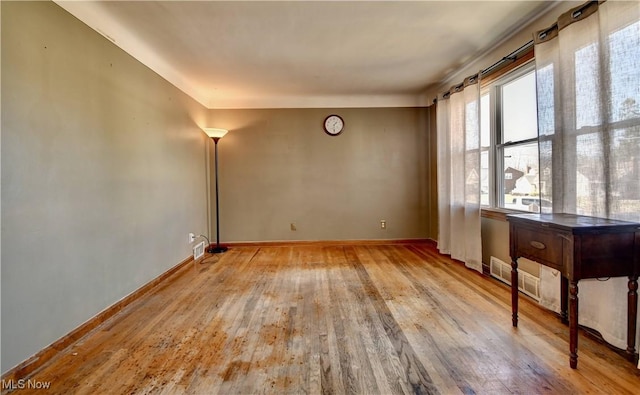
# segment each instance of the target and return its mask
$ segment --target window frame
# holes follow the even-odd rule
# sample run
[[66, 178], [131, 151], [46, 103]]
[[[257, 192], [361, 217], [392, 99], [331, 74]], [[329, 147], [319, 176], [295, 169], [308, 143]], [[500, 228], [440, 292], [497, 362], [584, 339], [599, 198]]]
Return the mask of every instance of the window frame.
[[494, 210], [508, 212], [528, 212], [505, 207], [504, 180], [504, 150], [513, 147], [522, 146], [539, 141], [539, 135], [527, 139], [505, 142], [503, 137], [504, 133], [502, 99], [504, 86], [528, 74], [536, 72], [533, 51], [530, 56], [526, 56], [522, 61], [502, 70], [499, 74], [486, 80], [481, 80], [480, 95], [480, 101], [484, 96], [489, 95], [489, 147], [484, 146], [480, 147], [481, 154], [488, 151], [488, 186], [489, 194], [488, 205], [484, 204], [480, 207], [484, 210]]

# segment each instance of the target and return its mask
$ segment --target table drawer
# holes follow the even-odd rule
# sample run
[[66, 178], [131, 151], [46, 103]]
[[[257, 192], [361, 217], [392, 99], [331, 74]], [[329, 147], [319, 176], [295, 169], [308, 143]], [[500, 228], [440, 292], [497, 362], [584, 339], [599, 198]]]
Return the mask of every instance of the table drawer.
[[516, 241], [516, 247], [519, 255], [526, 258], [534, 260], [556, 269], [562, 270], [563, 255], [562, 254], [562, 238], [558, 236], [557, 232], [544, 230], [539, 230], [520, 227], [515, 233]]
[[580, 278], [617, 277], [630, 275], [634, 272], [633, 265], [634, 259], [635, 233], [619, 233], [617, 234], [587, 234], [579, 236], [578, 253], [580, 260], [580, 265], [574, 269], [576, 276]]

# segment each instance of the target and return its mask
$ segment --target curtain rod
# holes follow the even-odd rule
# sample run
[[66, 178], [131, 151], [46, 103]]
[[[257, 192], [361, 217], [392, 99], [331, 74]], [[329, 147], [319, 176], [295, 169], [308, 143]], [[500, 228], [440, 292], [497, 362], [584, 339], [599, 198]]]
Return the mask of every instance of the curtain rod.
[[[471, 78], [477, 77], [478, 74], [482, 77], [489, 75], [501, 66], [506, 62], [510, 61], [512, 62], [518, 60], [518, 55], [530, 49], [534, 46], [534, 40], [530, 40], [530, 41], [488, 67], [482, 70], [476, 75], [471, 76]], [[595, 4], [597, 6], [607, 1], [608, 0], [589, 0], [581, 5], [570, 10], [569, 12], [572, 20], [580, 18], [587, 7], [591, 7]], [[545, 32], [558, 28], [558, 23], [556, 22], [549, 28], [537, 33]], [[447, 97], [450, 95], [452, 87], [450, 90], [443, 93], [443, 97]], [[433, 103], [437, 103], [437, 98], [434, 98]], [[458, 87], [463, 84], [458, 84], [453, 87]]]
[[531, 40], [525, 44], [509, 54], [501, 59], [490, 66], [482, 70], [481, 73], [483, 77], [490, 74], [495, 69], [499, 66], [508, 61], [513, 61], [517, 60], [518, 56], [521, 52], [528, 51], [533, 45], [535, 41]]
[[[496, 62], [488, 67], [484, 69], [479, 73], [482, 77], [486, 77], [492, 73], [506, 62], [513, 62], [517, 60], [519, 55], [523, 52], [525, 52], [532, 48], [534, 44], [534, 40], [530, 40], [530, 41], [513, 51]], [[444, 93], [444, 97], [447, 97], [452, 92], [448, 91]], [[433, 99], [433, 103], [437, 103], [437, 98]], [[454, 85], [454, 87], [460, 86], [464, 83]], [[471, 78], [479, 76], [476, 74], [471, 76]]]

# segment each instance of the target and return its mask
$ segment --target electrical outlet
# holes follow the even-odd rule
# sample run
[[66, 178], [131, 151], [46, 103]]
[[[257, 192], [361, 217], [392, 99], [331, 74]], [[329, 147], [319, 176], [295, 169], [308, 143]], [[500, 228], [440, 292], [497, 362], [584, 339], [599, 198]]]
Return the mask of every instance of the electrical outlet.
[[380, 220], [380, 228], [382, 229], [386, 229], [386, 220]]
[[189, 233], [188, 236], [188, 241], [189, 243], [193, 243], [195, 240], [195, 234], [193, 233]]
[[290, 223], [290, 230], [293, 231], [297, 231], [297, 228], [295, 223]]

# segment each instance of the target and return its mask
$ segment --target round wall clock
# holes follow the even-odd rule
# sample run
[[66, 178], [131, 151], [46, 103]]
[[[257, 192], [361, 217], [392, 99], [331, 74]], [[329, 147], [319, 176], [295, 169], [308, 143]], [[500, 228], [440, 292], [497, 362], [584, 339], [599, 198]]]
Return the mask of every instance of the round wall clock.
[[332, 136], [338, 135], [343, 131], [344, 127], [344, 120], [338, 115], [333, 114], [326, 117], [324, 121], [324, 129], [326, 133]]

